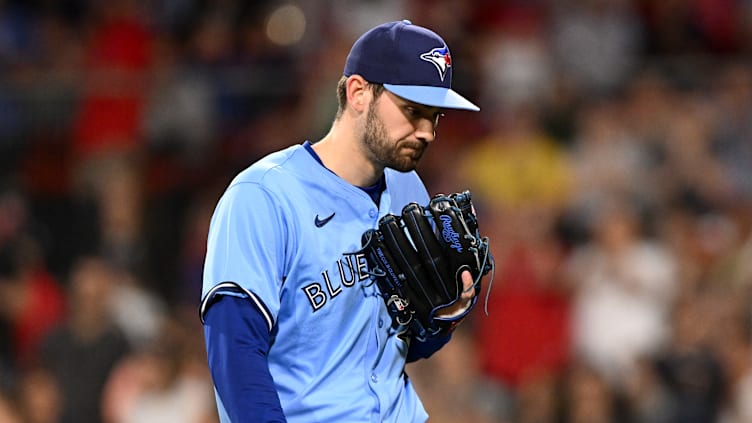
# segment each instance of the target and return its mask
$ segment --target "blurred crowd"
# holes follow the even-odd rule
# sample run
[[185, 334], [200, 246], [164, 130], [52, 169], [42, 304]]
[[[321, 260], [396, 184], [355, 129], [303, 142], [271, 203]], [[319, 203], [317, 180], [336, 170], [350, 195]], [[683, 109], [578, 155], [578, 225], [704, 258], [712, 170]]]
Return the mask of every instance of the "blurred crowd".
[[477, 310], [459, 327], [452, 342], [428, 360], [410, 364], [407, 369], [434, 422], [507, 423], [752, 423], [752, 0], [312, 0], [308, 1], [172, 0], [7, 0], [0, 2], [0, 423], [213, 423], [217, 421], [197, 310], [208, 221], [219, 195], [234, 174], [268, 152], [326, 134], [336, 109], [335, 86], [351, 43], [365, 30], [384, 21], [406, 18], [440, 32], [453, 51], [454, 87], [481, 106], [481, 113], [447, 112], [419, 170], [432, 194], [471, 189], [483, 232], [490, 239], [497, 269], [486, 279]]

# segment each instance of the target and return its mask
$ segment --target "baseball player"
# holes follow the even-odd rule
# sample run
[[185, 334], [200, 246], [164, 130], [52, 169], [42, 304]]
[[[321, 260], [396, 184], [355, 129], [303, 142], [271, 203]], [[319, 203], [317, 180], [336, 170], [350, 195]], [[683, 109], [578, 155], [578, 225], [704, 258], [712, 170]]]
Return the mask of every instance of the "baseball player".
[[[430, 195], [414, 170], [428, 145], [434, 141], [437, 122], [444, 108], [478, 111], [478, 107], [451, 89], [453, 63], [448, 47], [438, 34], [405, 20], [382, 24], [366, 32], [351, 47], [338, 88], [339, 107], [329, 133], [316, 143], [307, 141], [270, 154], [238, 174], [230, 184], [216, 206], [209, 231], [200, 313], [221, 422], [424, 422], [428, 416], [404, 371], [405, 363], [430, 356], [450, 340], [450, 334], [415, 340], [393, 322], [375, 284], [369, 279], [369, 269], [361, 251], [361, 236], [387, 214], [398, 213], [409, 202], [427, 203]], [[460, 277], [464, 288], [461, 300], [441, 312], [444, 319], [463, 318], [476, 301], [472, 278], [466, 270]]]

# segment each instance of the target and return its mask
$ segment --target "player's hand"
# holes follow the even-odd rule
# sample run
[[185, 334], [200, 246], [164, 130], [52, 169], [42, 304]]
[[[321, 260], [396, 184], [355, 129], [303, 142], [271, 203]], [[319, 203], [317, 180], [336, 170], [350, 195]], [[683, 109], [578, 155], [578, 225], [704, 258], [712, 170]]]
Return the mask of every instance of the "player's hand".
[[447, 318], [458, 315], [465, 311], [470, 306], [472, 298], [475, 296], [475, 291], [473, 288], [473, 278], [471, 272], [466, 270], [462, 272], [461, 277], [463, 284], [463, 289], [459, 300], [451, 306], [445, 308], [438, 313], [438, 317]]

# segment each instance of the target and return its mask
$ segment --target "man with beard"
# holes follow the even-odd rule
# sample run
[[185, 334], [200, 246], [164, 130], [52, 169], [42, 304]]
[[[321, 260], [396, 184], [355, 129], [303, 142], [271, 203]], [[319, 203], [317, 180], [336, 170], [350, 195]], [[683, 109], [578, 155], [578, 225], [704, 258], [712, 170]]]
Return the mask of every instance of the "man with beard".
[[[371, 280], [361, 248], [361, 234], [377, 225], [379, 218], [389, 213], [398, 214], [410, 201], [427, 205], [430, 195], [414, 170], [427, 146], [434, 141], [436, 126], [443, 109], [480, 109], [451, 89], [452, 63], [448, 47], [438, 34], [406, 21], [384, 23], [366, 32], [353, 45], [337, 88], [339, 106], [330, 131], [320, 141], [298, 144], [266, 156], [237, 175], [226, 190], [215, 209], [209, 232], [200, 311], [221, 422], [424, 422], [428, 417], [404, 370], [406, 362], [428, 357], [449, 341], [450, 336], [440, 336], [420, 341], [409, 336], [404, 327], [394, 326], [376, 286]], [[466, 270], [462, 276], [465, 291], [460, 301], [445, 310], [443, 316], [462, 315], [473, 303], [472, 277]]]

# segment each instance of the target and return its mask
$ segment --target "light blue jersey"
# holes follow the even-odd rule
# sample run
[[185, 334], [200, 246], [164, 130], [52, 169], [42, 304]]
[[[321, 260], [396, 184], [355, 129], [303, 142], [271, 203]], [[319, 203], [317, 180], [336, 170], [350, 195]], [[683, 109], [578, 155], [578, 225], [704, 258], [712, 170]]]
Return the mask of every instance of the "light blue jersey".
[[[366, 192], [349, 184], [319, 164], [302, 145], [296, 145], [268, 156], [240, 173], [231, 183], [218, 204], [211, 222], [204, 273], [203, 298], [229, 281], [239, 284], [266, 318], [272, 336], [268, 362], [285, 415], [289, 422], [311, 423], [318, 422], [424, 422], [428, 417], [404, 370], [408, 346], [391, 328], [391, 319], [375, 286], [368, 278], [364, 256], [355, 253], [361, 248], [361, 233], [376, 226], [379, 218], [388, 213], [400, 213], [403, 206], [412, 201], [425, 205], [430, 198], [416, 172], [401, 173], [390, 169], [385, 170], [386, 188], [377, 207]], [[219, 408], [223, 423], [229, 422], [220, 403]]]

